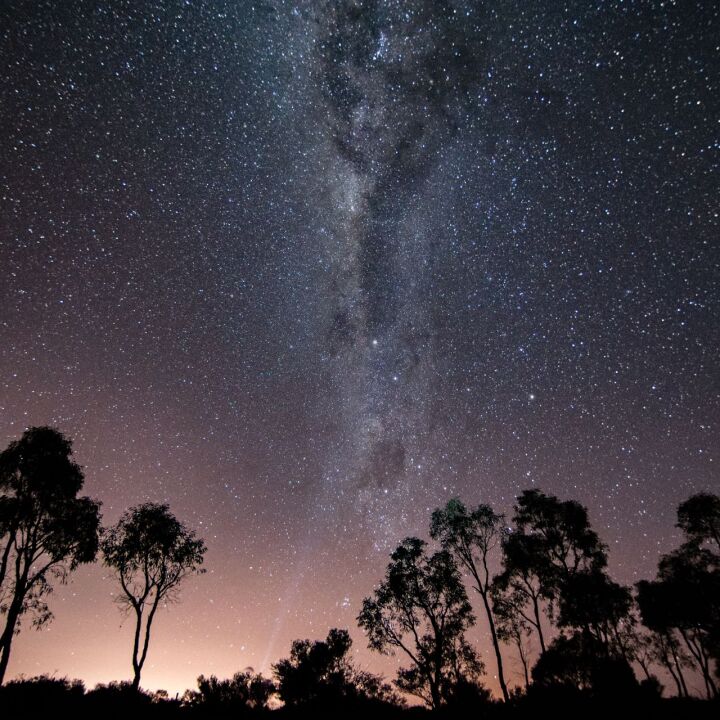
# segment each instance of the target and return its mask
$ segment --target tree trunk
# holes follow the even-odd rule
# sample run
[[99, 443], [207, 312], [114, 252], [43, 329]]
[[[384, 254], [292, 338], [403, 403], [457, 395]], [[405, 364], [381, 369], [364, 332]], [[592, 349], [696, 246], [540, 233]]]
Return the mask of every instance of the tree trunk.
[[677, 692], [677, 696], [681, 698], [685, 696], [680, 680], [675, 671], [669, 658], [663, 658], [663, 663], [676, 685]]
[[12, 634], [6, 639], [4, 633], [3, 636], [0, 640], [0, 685], [3, 684], [8, 665], [12, 638]]
[[540, 617], [539, 606], [537, 598], [533, 595], [533, 604], [534, 614], [536, 622], [536, 627], [538, 635], [541, 648], [541, 653], [545, 653], [546, 649], [544, 638], [541, 626], [541, 621]]
[[509, 700], [509, 694], [504, 675], [502, 658], [496, 631], [493, 615], [486, 592], [480, 592], [484, 604], [489, 625], [495, 654], [498, 673], [498, 678], [505, 703]]
[[529, 687], [530, 683], [528, 663], [522, 643], [522, 637], [517, 635], [516, 639], [516, 643], [518, 650], [519, 655], [523, 668], [525, 684], [525, 690]]
[[133, 677], [132, 686], [135, 691], [139, 689], [141, 666], [138, 661], [139, 644], [142, 627], [142, 610], [137, 607], [135, 608], [136, 618], [136, 622], [133, 647], [132, 664], [134, 676]]
[[689, 697], [689, 693], [682, 669], [679, 657], [678, 656], [677, 651], [674, 645], [674, 639], [669, 634], [667, 639], [669, 648], [681, 687], [680, 697]]
[[11, 647], [16, 625], [22, 608], [22, 601], [18, 602], [16, 595], [8, 610], [5, 628], [0, 639], [0, 685], [3, 684], [9, 661]]
[[701, 640], [696, 637], [691, 639], [687, 632], [681, 628], [680, 633], [684, 640], [687, 647], [699, 666], [705, 685], [707, 698], [710, 700], [718, 696], [718, 691], [711, 674], [709, 664], [709, 660], [706, 654]]
[[0, 685], [3, 684], [9, 661], [11, 642], [11, 638], [6, 642], [4, 636], [1, 642], [2, 644], [0, 651]]
[[148, 652], [151, 629], [155, 613], [159, 604], [160, 596], [156, 595], [147, 617], [143, 639], [142, 651], [140, 648], [140, 638], [142, 631], [142, 610], [136, 608], [136, 617], [137, 619], [134, 640], [133, 653], [133, 664], [134, 676], [132, 685], [135, 690], [139, 690], [140, 677]]

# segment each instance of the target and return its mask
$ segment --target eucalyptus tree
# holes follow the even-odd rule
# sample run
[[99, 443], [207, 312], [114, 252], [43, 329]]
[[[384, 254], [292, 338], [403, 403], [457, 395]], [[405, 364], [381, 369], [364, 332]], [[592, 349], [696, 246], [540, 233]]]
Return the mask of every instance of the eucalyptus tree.
[[687, 690], [682, 673], [683, 656], [678, 649], [678, 643], [682, 643], [686, 651], [685, 655], [700, 672], [708, 699], [720, 696], [717, 679], [720, 675], [720, 536], [720, 496], [708, 493], [699, 493], [681, 503], [677, 511], [677, 526], [683, 530], [686, 542], [660, 559], [656, 580], [637, 583], [637, 598], [643, 621], [656, 635], [657, 653], [671, 673], [683, 695]]
[[713, 552], [720, 552], [720, 496], [709, 493], [699, 493], [692, 496], [680, 504], [677, 513], [677, 527], [682, 529], [688, 541], [701, 545], [707, 543], [711, 548]]
[[687, 543], [661, 558], [656, 581], [641, 581], [637, 584], [638, 602], [644, 623], [652, 630], [665, 638], [669, 648], [674, 648], [673, 636], [681, 640], [703, 679], [707, 698], [713, 698], [719, 695], [718, 684], [713, 676], [713, 662], [717, 670], [718, 655], [717, 638], [720, 625], [720, 568], [717, 555], [692, 543]]
[[459, 499], [455, 498], [449, 501], [444, 508], [435, 510], [432, 515], [430, 533], [432, 538], [439, 541], [444, 549], [450, 552], [462, 568], [466, 570], [472, 579], [473, 588], [481, 597], [489, 628], [495, 656], [499, 684], [505, 701], [510, 699], [504, 673], [503, 662], [493, 608], [493, 602], [491, 594], [492, 580], [491, 572], [492, 554], [500, 547], [504, 526], [504, 517], [496, 513], [490, 506], [481, 504], [470, 510]]
[[133, 674], [132, 688], [138, 690], [143, 666], [147, 657], [153, 622], [160, 603], [176, 600], [180, 585], [189, 576], [205, 572], [201, 567], [206, 549], [204, 541], [199, 538], [173, 515], [166, 504], [147, 503], [132, 508], [125, 512], [116, 524], [104, 532], [101, 545], [105, 564], [114, 571], [122, 590], [116, 601], [133, 612], [135, 619], [132, 660]]
[[97, 554], [101, 504], [87, 497], [77, 497], [84, 484], [84, 472], [72, 458], [72, 442], [56, 429], [44, 426], [28, 428], [19, 440], [12, 442], [0, 455], [0, 612], [6, 617], [0, 638], [0, 685], [6, 673], [13, 640], [25, 615], [30, 615], [34, 627], [42, 627], [53, 617], [45, 599], [52, 590], [54, 581], [63, 583], [80, 564], [92, 562]]
[[536, 630], [542, 653], [547, 647], [543, 626], [543, 608], [548, 622], [557, 623], [559, 607], [563, 621], [562, 608], [578, 607], [574, 597], [580, 587], [593, 583], [599, 587], [599, 578], [607, 564], [606, 548], [590, 525], [587, 509], [575, 500], [562, 501], [537, 489], [524, 490], [517, 499], [513, 520], [514, 526], [506, 535], [503, 544], [503, 571], [495, 578], [493, 592], [509, 607], [514, 607], [519, 616]]
[[403, 653], [410, 662], [409, 666], [400, 669], [395, 684], [402, 690], [421, 698], [429, 707], [436, 709], [451, 701], [455, 689], [476, 683], [483, 669], [482, 663], [465, 639], [465, 633], [475, 620], [460, 573], [452, 556], [446, 549], [429, 555], [424, 540], [412, 537], [404, 540], [392, 554], [384, 579], [372, 596], [364, 599], [358, 622], [367, 635], [370, 648], [385, 654]]

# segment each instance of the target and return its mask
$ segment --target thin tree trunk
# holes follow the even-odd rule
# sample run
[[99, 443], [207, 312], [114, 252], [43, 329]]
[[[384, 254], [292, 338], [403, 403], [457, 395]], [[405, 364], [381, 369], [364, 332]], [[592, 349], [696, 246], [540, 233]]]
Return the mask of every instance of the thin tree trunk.
[[431, 688], [432, 710], [438, 710], [441, 705], [439, 667], [436, 661], [436, 666], [432, 676], [431, 677]]
[[16, 543], [15, 533], [17, 529], [11, 529], [8, 541], [2, 555], [2, 560], [0, 563], [0, 589], [4, 582], [9, 562], [10, 555], [12, 548]]
[[674, 637], [670, 643], [670, 647], [673, 659], [675, 666], [682, 688], [682, 697], [689, 697], [689, 692], [687, 686], [678, 656], [677, 657], [677, 652], [673, 644]]
[[12, 640], [12, 634], [7, 639], [3, 636], [2, 640], [0, 640], [1, 645], [0, 650], [0, 685], [3, 684], [9, 661], [10, 652]]
[[142, 610], [138, 607], [135, 608], [136, 618], [136, 624], [134, 636], [132, 664], [134, 673], [132, 685], [133, 689], [137, 691], [139, 688], [141, 668], [138, 662], [138, 657], [140, 637], [142, 626]]
[[16, 594], [7, 612], [7, 618], [4, 631], [0, 637], [0, 685], [3, 684], [9, 661], [11, 647], [16, 625], [22, 608], [22, 600], [23, 594], [19, 596]]
[[686, 631], [680, 628], [680, 632], [688, 648], [700, 667], [704, 682], [708, 699], [718, 696], [717, 688], [711, 676], [709, 666], [709, 662], [702, 645], [701, 641], [695, 639], [691, 641]]
[[649, 671], [648, 665], [646, 661], [639, 658], [636, 658], [637, 663], [641, 668], [647, 680], [651, 680], [652, 677]]
[[4, 632], [0, 642], [0, 685], [3, 684], [8, 665], [12, 639], [12, 632], [7, 639]]
[[509, 700], [509, 694], [504, 675], [503, 663], [495, 626], [493, 615], [486, 592], [480, 592], [484, 605], [490, 628], [493, 645], [495, 654], [498, 673], [498, 678], [505, 703]]
[[525, 686], [526, 690], [529, 687], [530, 683], [528, 665], [528, 663], [522, 643], [522, 637], [518, 635], [516, 638], [516, 643], [523, 668], [525, 682]]
[[676, 685], [678, 697], [685, 697], [684, 692], [679, 678], [674, 670], [669, 658], [665, 658], [663, 662], [670, 675], [673, 679]]
[[[0, 685], [3, 684], [9, 661], [10, 652], [17, 622], [22, 611], [24, 601], [28, 588], [28, 577], [30, 570], [30, 563], [27, 558], [27, 547], [23, 548], [21, 552], [16, 545], [15, 572], [15, 584], [13, 590], [13, 597], [7, 612], [5, 628], [0, 639]], [[24, 554], [26, 562], [22, 563]], [[28, 557], [32, 559], [32, 552]]]
[[534, 614], [536, 622], [536, 627], [541, 647], [541, 653], [545, 653], [546, 649], [544, 638], [541, 626], [541, 622], [538, 602], [537, 597], [533, 596], [533, 604]]
[[159, 597], [156, 597], [147, 619], [142, 652], [139, 661], [139, 669], [142, 670], [147, 656], [152, 625], [155, 613], [159, 603]]

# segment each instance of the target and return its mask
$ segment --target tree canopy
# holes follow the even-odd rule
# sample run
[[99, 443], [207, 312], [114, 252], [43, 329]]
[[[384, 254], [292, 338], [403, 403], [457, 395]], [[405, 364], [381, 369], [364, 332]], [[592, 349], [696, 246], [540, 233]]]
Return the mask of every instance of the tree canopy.
[[679, 505], [677, 514], [678, 518], [677, 526], [682, 529], [688, 541], [702, 544], [706, 542], [712, 544], [714, 552], [720, 551], [720, 496], [709, 493], [700, 493], [692, 496]]
[[503, 533], [504, 517], [493, 510], [490, 506], [482, 504], [469, 511], [458, 497], [450, 500], [444, 508], [435, 510], [431, 518], [430, 534], [432, 538], [438, 540], [445, 549], [451, 552], [462, 568], [466, 570], [473, 579], [475, 591], [480, 595], [489, 628], [494, 651], [499, 682], [504, 699], [509, 700], [509, 693], [505, 679], [500, 643], [496, 626], [491, 593], [491, 553], [499, 546]]
[[105, 564], [115, 571], [122, 591], [117, 600], [133, 611], [136, 618], [132, 660], [134, 676], [132, 685], [138, 689], [141, 672], [147, 656], [152, 624], [160, 602], [174, 600], [180, 585], [187, 576], [204, 572], [201, 568], [206, 548], [203, 540], [199, 538], [173, 515], [166, 504], [146, 503], [127, 510], [114, 526], [105, 531], [101, 544]]
[[390, 655], [400, 649], [412, 663], [398, 671], [396, 684], [401, 690], [420, 697], [429, 707], [438, 708], [450, 701], [455, 689], [478, 680], [483, 665], [465, 638], [465, 633], [475, 620], [459, 571], [451, 554], [445, 549], [429, 555], [423, 540], [410, 536], [393, 552], [383, 581], [372, 596], [364, 599], [357, 623], [366, 631], [370, 648]]
[[50, 620], [52, 615], [45, 599], [52, 588], [53, 581], [63, 582], [79, 564], [94, 561], [97, 551], [101, 504], [87, 497], [77, 497], [84, 484], [84, 472], [72, 458], [72, 443], [58, 430], [45, 426], [28, 428], [20, 439], [11, 443], [0, 455], [0, 610], [5, 616], [5, 624], [0, 639], [0, 684], [4, 679], [13, 640], [23, 616], [30, 615], [35, 626], [40, 627]]
[[352, 641], [347, 630], [332, 628], [324, 641], [296, 640], [292, 643], [290, 655], [272, 666], [277, 685], [278, 696], [287, 706], [296, 707], [312, 705], [316, 708], [355, 709], [361, 706], [386, 703], [397, 704], [401, 701], [389, 685], [383, 682], [382, 677], [357, 669], [349, 657]]

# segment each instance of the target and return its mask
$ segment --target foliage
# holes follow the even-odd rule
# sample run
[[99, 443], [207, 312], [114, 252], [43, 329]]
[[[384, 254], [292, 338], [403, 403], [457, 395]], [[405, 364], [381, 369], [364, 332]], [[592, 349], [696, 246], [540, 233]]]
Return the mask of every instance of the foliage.
[[679, 637], [688, 653], [687, 658], [700, 670], [708, 698], [720, 696], [719, 686], [713, 676], [720, 677], [720, 559], [718, 537], [720, 526], [720, 497], [707, 493], [700, 493], [689, 498], [678, 506], [678, 526], [683, 530], [686, 540], [680, 547], [662, 557], [659, 563], [657, 577], [655, 581], [640, 581], [637, 585], [639, 605], [643, 621], [655, 634], [656, 653], [671, 674], [679, 689], [688, 694], [681, 668], [686, 664], [678, 648]]
[[552, 569], [544, 550], [544, 540], [538, 535], [509, 532], [505, 537], [503, 543], [503, 570], [494, 578], [491, 589], [494, 607], [501, 608], [505, 624], [513, 623], [518, 627], [525, 626], [533, 629], [537, 635], [541, 651], [545, 650], [546, 645], [542, 621], [543, 610], [547, 611], [547, 621], [552, 623], [556, 593], [552, 580]]
[[525, 617], [523, 611], [525, 604], [525, 598], [512, 591], [503, 593], [497, 587], [493, 587], [493, 613], [495, 620], [498, 640], [503, 643], [514, 645], [523, 670], [525, 688], [530, 684], [529, 669], [530, 637], [532, 633], [531, 623]]
[[581, 629], [594, 635], [597, 640], [606, 644], [612, 643], [631, 606], [631, 592], [613, 582], [606, 574], [607, 557], [606, 548], [590, 525], [587, 509], [574, 500], [561, 501], [556, 497], [534, 489], [525, 491], [518, 497], [514, 517], [515, 529], [508, 533], [503, 546], [504, 570], [494, 579], [493, 596], [502, 607], [506, 626], [512, 614], [516, 615], [515, 626], [532, 626], [537, 633], [542, 653], [547, 649], [542, 625], [542, 609], [546, 610], [547, 620], [563, 628]]
[[406, 538], [392, 554], [385, 578], [372, 597], [365, 598], [357, 621], [367, 634], [370, 648], [389, 655], [400, 649], [410, 660], [411, 665], [398, 671], [396, 685], [402, 690], [420, 697], [429, 707], [438, 708], [448, 702], [456, 685], [461, 682], [477, 682], [483, 667], [475, 652], [465, 640], [465, 633], [475, 620], [457, 567], [451, 554], [446, 549], [430, 555], [425, 552], [426, 543], [419, 538]]
[[566, 628], [581, 629], [589, 633], [599, 642], [610, 648], [616, 645], [622, 624], [627, 621], [632, 604], [632, 595], [629, 589], [616, 583], [602, 570], [576, 572], [565, 580], [559, 600], [558, 626]]
[[505, 680], [502, 658], [493, 610], [493, 603], [490, 592], [491, 588], [491, 576], [489, 567], [492, 552], [499, 546], [503, 531], [504, 516], [496, 513], [489, 505], [480, 505], [469, 511], [460, 500], [456, 498], [450, 500], [444, 508], [435, 510], [432, 515], [430, 533], [432, 538], [439, 541], [444, 549], [451, 552], [460, 565], [469, 573], [474, 582], [474, 588], [482, 600], [495, 654], [499, 682], [504, 699], [509, 700], [509, 693]]
[[201, 568], [206, 548], [204, 542], [177, 520], [165, 504], [147, 503], [132, 508], [124, 513], [116, 525], [104, 532], [101, 544], [105, 564], [114, 570], [123, 592], [116, 599], [134, 612], [136, 619], [132, 659], [134, 675], [133, 686], [138, 689], [142, 668], [147, 656], [152, 623], [160, 603], [175, 600], [179, 586], [186, 577], [203, 572]]
[[272, 680], [264, 677], [250, 668], [237, 673], [232, 678], [222, 680], [213, 675], [206, 677], [202, 675], [198, 678], [198, 692], [186, 691], [183, 700], [183, 705], [202, 710], [206, 713], [215, 716], [232, 716], [248, 710], [267, 709], [276, 689]]
[[537, 549], [542, 556], [541, 572], [548, 583], [558, 585], [570, 575], [582, 571], [589, 571], [604, 568], [607, 564], [606, 550], [595, 531], [591, 528], [586, 508], [574, 500], [561, 501], [554, 496], [545, 494], [537, 489], [523, 491], [517, 500], [514, 519], [518, 532], [525, 534], [531, 533], [542, 540]]
[[714, 544], [714, 551], [720, 551], [720, 496], [708, 493], [700, 493], [690, 497], [679, 506], [677, 514], [678, 518], [677, 526], [683, 530], [688, 541], [699, 544], [708, 543]]
[[716, 640], [720, 623], [720, 572], [717, 555], [692, 543], [687, 543], [661, 559], [657, 579], [653, 581], [640, 581], [637, 586], [638, 592], [638, 602], [644, 623], [657, 633], [666, 637], [676, 634], [681, 638], [703, 677], [708, 697], [717, 697], [718, 687], [712, 676], [711, 665], [713, 658], [716, 664], [719, 656]]
[[626, 659], [607, 652], [607, 646], [592, 635], [585, 632], [577, 632], [567, 636], [561, 635], [554, 639], [551, 645], [538, 661], [532, 671], [533, 682], [541, 687], [560, 686], [588, 693], [592, 695], [606, 696], [613, 693], [623, 695], [631, 693], [639, 687], [632, 669]]
[[53, 580], [65, 582], [70, 574], [79, 564], [93, 561], [98, 550], [99, 504], [87, 497], [77, 497], [83, 486], [84, 476], [81, 468], [72, 459], [72, 442], [52, 427], [34, 427], [25, 431], [20, 440], [12, 442], [0, 455], [0, 610], [7, 620], [0, 638], [0, 684], [4, 678], [13, 639], [25, 614], [32, 615], [34, 625], [41, 628], [52, 616], [45, 598], [52, 590]]
[[401, 704], [400, 699], [380, 677], [355, 668], [348, 657], [352, 641], [346, 629], [331, 629], [324, 641], [297, 640], [292, 643], [290, 657], [281, 660], [272, 667], [277, 683], [278, 697], [288, 706], [296, 707], [312, 704], [325, 706], [334, 705], [355, 705], [371, 702]]

